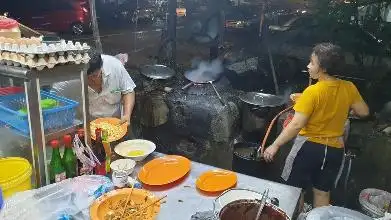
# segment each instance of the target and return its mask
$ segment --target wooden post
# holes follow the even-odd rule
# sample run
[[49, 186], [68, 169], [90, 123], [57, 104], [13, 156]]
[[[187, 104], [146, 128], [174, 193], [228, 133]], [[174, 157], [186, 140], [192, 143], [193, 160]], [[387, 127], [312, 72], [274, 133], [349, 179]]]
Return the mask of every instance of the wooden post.
[[97, 19], [96, 12], [95, 0], [89, 0], [90, 9], [91, 13], [91, 17], [93, 36], [94, 40], [96, 49], [99, 53], [103, 53], [102, 43], [101, 42], [99, 30]]

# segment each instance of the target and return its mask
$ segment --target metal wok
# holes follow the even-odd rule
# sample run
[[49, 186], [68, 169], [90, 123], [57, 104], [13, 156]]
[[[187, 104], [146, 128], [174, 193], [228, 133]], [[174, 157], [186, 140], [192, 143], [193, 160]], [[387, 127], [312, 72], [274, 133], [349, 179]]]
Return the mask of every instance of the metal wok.
[[175, 71], [168, 67], [163, 65], [159, 65], [157, 64], [155, 65], [146, 65], [142, 67], [141, 68], [140, 72], [145, 76], [154, 80], [161, 80], [168, 79], [174, 76], [175, 75]]
[[204, 71], [199, 74], [196, 74], [192, 71], [197, 71], [195, 70], [191, 71], [186, 71], [184, 75], [187, 80], [191, 81], [191, 82], [183, 87], [182, 86], [182, 90], [184, 90], [195, 84], [210, 84], [213, 88], [214, 91], [218, 97], [218, 98], [223, 105], [225, 105], [225, 103], [217, 90], [213, 82], [220, 78], [221, 74], [221, 73], [218, 74], [210, 72], [211, 71]]

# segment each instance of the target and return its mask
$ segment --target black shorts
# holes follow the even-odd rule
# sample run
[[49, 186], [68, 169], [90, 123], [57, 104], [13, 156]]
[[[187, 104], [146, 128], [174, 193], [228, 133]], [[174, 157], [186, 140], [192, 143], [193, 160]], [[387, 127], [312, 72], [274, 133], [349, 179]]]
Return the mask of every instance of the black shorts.
[[308, 141], [305, 141], [297, 152], [293, 162], [289, 176], [286, 182], [289, 185], [305, 189], [311, 187], [313, 187], [324, 192], [328, 192], [332, 189], [337, 178], [340, 170], [344, 155], [344, 149], [342, 148], [329, 147], [324, 145]]

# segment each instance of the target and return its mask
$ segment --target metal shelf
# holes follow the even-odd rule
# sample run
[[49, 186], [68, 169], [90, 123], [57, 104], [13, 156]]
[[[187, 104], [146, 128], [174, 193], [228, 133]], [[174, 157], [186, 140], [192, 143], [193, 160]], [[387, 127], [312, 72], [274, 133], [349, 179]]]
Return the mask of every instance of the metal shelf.
[[[62, 129], [51, 132], [50, 132], [47, 134], [45, 134], [45, 140], [48, 141], [55, 139], [58, 139], [67, 134], [74, 133], [79, 126], [83, 125], [83, 122], [79, 120], [75, 120], [72, 126]], [[12, 130], [12, 133], [23, 137], [28, 140], [29, 138], [30, 140], [30, 136], [26, 136], [28, 135], [22, 133], [17, 130], [14, 129], [7, 126], [4, 126]]]
[[75, 121], [73, 126], [66, 128], [53, 132], [50, 133], [46, 135], [45, 133], [45, 139], [48, 141], [55, 139], [58, 139], [67, 134], [74, 133], [79, 126], [83, 124], [82, 121], [76, 120], [78, 121]]
[[[46, 143], [52, 139], [59, 138], [65, 134], [74, 132], [78, 126], [83, 125], [87, 142], [90, 143], [90, 132], [87, 126], [90, 120], [89, 115], [88, 87], [87, 82], [86, 65], [82, 64], [79, 65], [71, 64], [60, 65], [50, 69], [45, 69], [41, 71], [26, 68], [2, 65], [0, 65], [0, 75], [16, 79], [20, 79], [24, 81], [24, 86], [26, 94], [30, 134], [29, 139], [31, 148], [32, 162], [35, 173], [36, 186], [38, 187], [49, 184], [48, 168], [45, 161], [46, 157]], [[82, 100], [83, 117], [82, 121], [77, 121], [73, 126], [57, 131], [44, 135], [42, 110], [40, 102], [41, 98], [40, 92], [41, 86], [53, 85], [53, 83], [66, 81], [80, 79], [82, 83], [80, 88], [81, 92]]]

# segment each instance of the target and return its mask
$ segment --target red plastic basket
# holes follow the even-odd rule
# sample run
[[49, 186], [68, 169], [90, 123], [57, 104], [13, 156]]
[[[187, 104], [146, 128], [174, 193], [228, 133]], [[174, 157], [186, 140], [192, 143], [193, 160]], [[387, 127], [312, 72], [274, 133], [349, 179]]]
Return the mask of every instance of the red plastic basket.
[[24, 88], [22, 87], [3, 87], [5, 88], [0, 88], [0, 94], [1, 96], [13, 94], [20, 93], [24, 91]]

